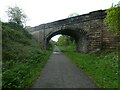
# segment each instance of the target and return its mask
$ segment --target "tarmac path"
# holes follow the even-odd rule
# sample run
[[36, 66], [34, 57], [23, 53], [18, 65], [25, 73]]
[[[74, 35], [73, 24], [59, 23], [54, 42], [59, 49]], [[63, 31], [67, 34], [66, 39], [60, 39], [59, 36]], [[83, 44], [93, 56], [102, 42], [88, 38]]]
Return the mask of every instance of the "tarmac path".
[[39, 77], [37, 79], [33, 84], [31, 88], [97, 88], [96, 84], [86, 75], [76, 67], [77, 66], [68, 59], [70, 58], [68, 58], [63, 54], [65, 53], [60, 52], [59, 48], [56, 45], [52, 54], [47, 62], [45, 66], [41, 72]]

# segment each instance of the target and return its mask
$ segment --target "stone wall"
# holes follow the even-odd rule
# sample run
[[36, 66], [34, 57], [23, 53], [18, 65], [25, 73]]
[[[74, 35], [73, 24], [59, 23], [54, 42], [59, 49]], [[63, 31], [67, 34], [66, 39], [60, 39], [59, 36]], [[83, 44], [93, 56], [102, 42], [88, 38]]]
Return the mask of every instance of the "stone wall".
[[113, 49], [117, 48], [119, 43], [120, 43], [120, 37], [115, 33], [109, 31], [108, 33], [108, 31], [104, 31], [103, 34], [102, 47], [102, 49], [106, 49], [110, 48]]
[[114, 33], [106, 31], [107, 29], [103, 22], [104, 19], [106, 15], [105, 10], [99, 10], [97, 11], [91, 12], [87, 14], [80, 15], [78, 16], [65, 19], [56, 21], [54, 22], [44, 24], [34, 27], [33, 26], [30, 30], [32, 34], [36, 39], [41, 46], [45, 48], [47, 47], [47, 44], [50, 39], [55, 35], [59, 34], [68, 35], [74, 38], [75, 38], [77, 47], [77, 51], [86, 52], [94, 52], [107, 48], [117, 48], [120, 37], [119, 37]]

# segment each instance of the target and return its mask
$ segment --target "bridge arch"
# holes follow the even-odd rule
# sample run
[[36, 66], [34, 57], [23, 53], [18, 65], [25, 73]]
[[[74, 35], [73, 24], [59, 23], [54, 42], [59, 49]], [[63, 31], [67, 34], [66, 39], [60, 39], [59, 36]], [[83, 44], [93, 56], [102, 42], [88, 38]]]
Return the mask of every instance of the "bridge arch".
[[[45, 39], [46, 43], [46, 45], [45, 45], [47, 50], [47, 48], [49, 48], [48, 44], [50, 39], [55, 36], [59, 34], [66, 35], [71, 37], [75, 40], [76, 46], [76, 50], [78, 51], [87, 52], [87, 48], [88, 44], [87, 41], [88, 43], [87, 38], [87, 32], [83, 30], [67, 29], [60, 29], [62, 30], [58, 30], [50, 33], [46, 36], [46, 41]], [[80, 31], [81, 31], [81, 32], [80, 33]]]
[[103, 22], [104, 19], [106, 15], [106, 10], [99, 10], [91, 12], [90, 12], [86, 14], [81, 15], [74, 17], [64, 19], [48, 23], [39, 25], [34, 27], [30, 28], [30, 32], [34, 37], [37, 41], [40, 46], [44, 48], [48, 47], [47, 46], [48, 41], [54, 36], [59, 34], [66, 35], [70, 36], [74, 38], [76, 42], [76, 49], [77, 51], [90, 52], [94, 52], [98, 51], [102, 49], [109, 48], [116, 48], [119, 42], [119, 37], [115, 34], [112, 32], [107, 32], [106, 29], [109, 28], [105, 26]]

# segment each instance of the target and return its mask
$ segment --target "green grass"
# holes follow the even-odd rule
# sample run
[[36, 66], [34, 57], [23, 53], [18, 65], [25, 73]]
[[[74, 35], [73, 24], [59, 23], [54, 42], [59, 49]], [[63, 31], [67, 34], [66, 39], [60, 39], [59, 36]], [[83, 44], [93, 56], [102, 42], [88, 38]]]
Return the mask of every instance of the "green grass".
[[[33, 59], [33, 61], [25, 63], [18, 64], [9, 69], [5, 70], [3, 73], [3, 83], [2, 81], [4, 88], [26, 88], [32, 84], [32, 83], [40, 73], [41, 70], [45, 64], [50, 54], [50, 52], [48, 52], [42, 59], [38, 58], [39, 59], [35, 61], [35, 59]], [[40, 60], [42, 61], [39, 61]]]
[[12, 23], [3, 23], [2, 26], [2, 35], [3, 39], [2, 46], [2, 56], [3, 54], [2, 63], [2, 87], [5, 88], [25, 88], [30, 87], [32, 83], [37, 77], [40, 73], [40, 72], [44, 66], [49, 57], [51, 53], [51, 51], [48, 51], [41, 49], [37, 43], [27, 31], [22, 27], [16, 24]]
[[71, 50], [65, 47], [60, 47], [63, 52], [79, 67], [79, 69], [84, 71], [91, 79], [95, 81], [95, 83], [99, 86], [97, 87], [104, 88], [118, 88], [118, 56], [117, 52], [113, 51], [115, 52], [104, 53], [106, 52], [100, 54], [90, 53], [92, 54], [80, 53], [72, 51], [69, 51]]

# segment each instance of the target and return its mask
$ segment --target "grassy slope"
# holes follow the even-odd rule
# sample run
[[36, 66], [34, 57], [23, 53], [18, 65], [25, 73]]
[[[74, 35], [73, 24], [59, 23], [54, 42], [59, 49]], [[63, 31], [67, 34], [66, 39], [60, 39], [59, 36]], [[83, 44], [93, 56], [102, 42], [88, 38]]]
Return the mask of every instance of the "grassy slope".
[[96, 55], [95, 53], [87, 54], [83, 53], [79, 53], [72, 51], [70, 51], [72, 47], [70, 46], [66, 47], [60, 47], [63, 52], [80, 68], [78, 69], [81, 69], [86, 72], [86, 75], [87, 73], [90, 77], [92, 79], [96, 82], [99, 87], [104, 88], [117, 88], [118, 86], [118, 56], [117, 52], [106, 53], [106, 52]]
[[2, 28], [3, 28], [2, 32], [3, 40], [2, 46], [3, 46], [3, 63], [2, 67], [3, 73], [3, 81], [2, 79], [3, 88], [22, 88], [29, 87], [32, 83], [35, 78], [39, 75], [40, 71], [46, 62], [49, 57], [49, 56], [51, 53], [51, 51], [47, 51], [43, 50], [38, 46], [36, 42], [32, 37], [32, 36], [25, 31], [24, 28], [21, 27], [15, 24], [11, 23], [12, 24], [4, 23], [3, 22]]

